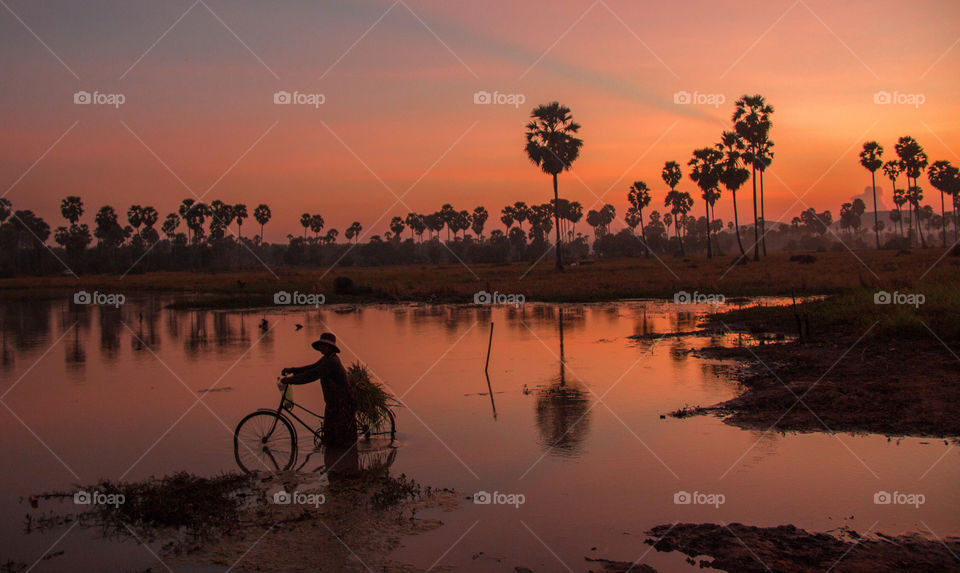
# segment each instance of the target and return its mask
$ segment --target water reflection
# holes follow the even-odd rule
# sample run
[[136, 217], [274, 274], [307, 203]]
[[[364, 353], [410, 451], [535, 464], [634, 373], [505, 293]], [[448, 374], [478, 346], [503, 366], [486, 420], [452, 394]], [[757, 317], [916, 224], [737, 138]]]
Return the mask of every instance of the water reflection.
[[[539, 432], [539, 444], [549, 454], [564, 457], [576, 457], [581, 453], [589, 431], [590, 419], [590, 398], [581, 388], [578, 380], [568, 383], [566, 374], [565, 337], [565, 308], [557, 307], [555, 313], [556, 317], [559, 349], [559, 375], [545, 388], [539, 389], [536, 394], [536, 422]], [[544, 307], [553, 311], [554, 307]]]

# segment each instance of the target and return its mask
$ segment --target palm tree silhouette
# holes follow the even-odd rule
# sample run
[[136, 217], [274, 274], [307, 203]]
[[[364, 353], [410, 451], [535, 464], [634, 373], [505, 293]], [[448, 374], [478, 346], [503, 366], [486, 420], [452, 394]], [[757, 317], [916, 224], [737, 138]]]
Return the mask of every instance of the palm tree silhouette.
[[901, 207], [906, 202], [905, 198], [901, 193], [900, 197], [903, 199], [898, 201], [898, 191], [896, 187], [896, 181], [902, 170], [902, 163], [898, 160], [889, 160], [883, 166], [883, 171], [885, 175], [891, 182], [893, 199], [898, 211], [898, 219], [901, 238], [903, 237], [902, 212]]
[[877, 211], [876, 184], [875, 175], [877, 170], [881, 168], [883, 164], [882, 157], [884, 149], [877, 141], [870, 141], [863, 144], [863, 149], [860, 154], [860, 162], [862, 166], [871, 172], [874, 210], [876, 247], [880, 249], [878, 215]]
[[303, 228], [303, 238], [306, 239], [306, 234], [311, 222], [312, 216], [308, 213], [302, 213], [300, 219], [300, 223]]
[[512, 216], [522, 230], [523, 222], [527, 220], [530, 214], [530, 209], [524, 201], [516, 201], [512, 208]]
[[578, 157], [584, 141], [574, 136], [580, 129], [580, 125], [573, 121], [570, 109], [556, 102], [535, 107], [531, 114], [532, 121], [526, 125], [526, 152], [531, 161], [545, 173], [552, 176], [554, 195], [554, 219], [556, 230], [556, 242], [555, 246], [557, 270], [563, 271], [559, 214], [558, 174], [565, 170], [569, 170], [572, 164]]
[[233, 215], [236, 221], [238, 228], [238, 239], [242, 238], [242, 226], [243, 222], [248, 216], [247, 206], [242, 203], [238, 203], [233, 206]]
[[505, 228], [505, 233], [509, 233], [510, 229], [514, 222], [514, 210], [512, 206], [508, 205], [502, 209], [501, 214], [500, 221], [504, 224]]
[[705, 205], [707, 224], [707, 258], [712, 258], [711, 223], [711, 215], [710, 208], [719, 198], [720, 194], [718, 188], [723, 168], [722, 163], [724, 156], [723, 152], [713, 147], [705, 147], [694, 151], [692, 159], [687, 163], [692, 169], [689, 176], [698, 186], [701, 190]]
[[757, 203], [757, 189], [756, 172], [762, 162], [761, 157], [761, 149], [767, 139], [771, 125], [770, 116], [773, 112], [773, 107], [767, 104], [763, 96], [757, 94], [751, 96], [745, 95], [738, 99], [735, 104], [736, 108], [732, 118], [735, 130], [746, 143], [745, 161], [750, 164], [752, 172], [755, 241], [754, 246], [754, 260], [759, 260], [760, 243], [759, 226], [759, 215]]
[[268, 205], [264, 204], [260, 204], [254, 211], [254, 218], [260, 225], [260, 242], [263, 243], [263, 229], [266, 223], [271, 219], [272, 214]]
[[315, 233], [315, 241], [319, 241], [319, 232], [323, 229], [325, 225], [325, 221], [321, 215], [315, 214], [310, 217], [310, 221], [309, 226], [311, 231]]
[[775, 143], [771, 140], [765, 139], [759, 147], [757, 153], [758, 168], [760, 179], [760, 215], [761, 237], [761, 244], [764, 256], [767, 256], [765, 218], [764, 181], [764, 175], [765, 171], [772, 163], [774, 156], [773, 148]]
[[[928, 158], [922, 146], [912, 136], [904, 136], [898, 139], [895, 150], [901, 162], [903, 171], [907, 177], [907, 195], [912, 207], [919, 208], [919, 202], [915, 205], [912, 198], [918, 195], [922, 200], [922, 192], [919, 187], [917, 180], [928, 164]], [[927, 247], [919, 225], [919, 217], [917, 217], [917, 226], [923, 248]], [[914, 193], [913, 187], [917, 188], [918, 192]], [[913, 184], [909, 183], [912, 178]]]
[[734, 216], [734, 228], [741, 256], [746, 256], [741, 239], [736, 196], [736, 192], [750, 177], [750, 171], [743, 167], [743, 152], [745, 145], [743, 140], [735, 131], [724, 131], [721, 135], [721, 142], [716, 145], [717, 149], [724, 152], [723, 168], [719, 181], [731, 192]]
[[[943, 223], [942, 227], [943, 245], [946, 248], [946, 220], [944, 203], [945, 203], [944, 197], [946, 193], [955, 196], [957, 186], [956, 182], [960, 175], [958, 168], [953, 166], [949, 161], [936, 161], [930, 167], [928, 171], [928, 179], [933, 187], [939, 191], [941, 195], [941, 216]], [[956, 215], [956, 202], [954, 199], [954, 215]], [[955, 236], [956, 234], [956, 224], [955, 226]]]
[[478, 237], [481, 242], [483, 241], [483, 231], [487, 220], [489, 216], [489, 214], [484, 206], [477, 206], [474, 210], [470, 218], [471, 220], [471, 226], [473, 231]]
[[649, 257], [649, 253], [646, 247], [645, 231], [643, 223], [643, 209], [651, 204], [651, 197], [649, 192], [649, 188], [645, 182], [641, 181], [635, 181], [630, 188], [628, 192], [628, 201], [636, 212], [639, 225], [641, 229], [641, 237], [644, 242], [644, 251]]
[[682, 238], [679, 231], [682, 219], [692, 206], [693, 200], [689, 193], [678, 191], [672, 188], [665, 198], [664, 205], [671, 208], [671, 212], [675, 223], [674, 227], [679, 243], [681, 256], [685, 256]]

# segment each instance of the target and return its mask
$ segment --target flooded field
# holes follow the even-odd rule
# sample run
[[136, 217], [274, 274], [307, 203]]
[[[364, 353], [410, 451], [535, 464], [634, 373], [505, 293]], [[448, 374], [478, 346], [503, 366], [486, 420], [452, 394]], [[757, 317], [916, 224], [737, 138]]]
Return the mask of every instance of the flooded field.
[[[860, 532], [918, 532], [932, 537], [960, 533], [960, 450], [941, 440], [823, 433], [785, 435], [741, 430], [711, 416], [679, 420], [662, 416], [684, 406], [709, 405], [737, 395], [729, 372], [738, 365], [696, 358], [689, 350], [712, 343], [748, 344], [739, 337], [630, 337], [696, 330], [699, 317], [713, 307], [642, 301], [589, 305], [314, 307], [240, 311], [177, 311], [165, 309], [165, 299], [136, 299], [119, 306], [76, 306], [64, 301], [2, 303], [0, 446], [5, 468], [0, 478], [0, 560], [36, 564], [34, 571], [165, 569], [155, 557], [159, 544], [103, 540], [97, 531], [77, 526], [24, 534], [28, 495], [107, 480], [132, 480], [184, 471], [209, 476], [236, 470], [232, 438], [234, 427], [249, 412], [278, 404], [277, 376], [283, 367], [308, 364], [318, 357], [308, 344], [325, 331], [336, 332], [346, 365], [359, 360], [400, 399], [391, 471], [432, 486], [453, 488], [463, 495], [460, 510], [435, 513], [446, 525], [408, 539], [392, 558], [424, 568], [445, 565], [465, 570], [512, 571], [517, 565], [539, 570], [587, 571], [587, 556], [629, 561], [639, 558], [661, 571], [693, 570], [679, 554], [648, 553], [644, 532], [657, 525], [684, 522], [742, 523], [761, 526], [788, 524], [821, 532], [849, 526]], [[297, 402], [322, 407], [322, 392], [318, 384], [296, 388]], [[493, 321], [489, 379], [483, 374]], [[319, 467], [301, 452], [305, 472]], [[916, 493], [923, 503], [895, 503]], [[886, 491], [894, 503], [880, 503]]]

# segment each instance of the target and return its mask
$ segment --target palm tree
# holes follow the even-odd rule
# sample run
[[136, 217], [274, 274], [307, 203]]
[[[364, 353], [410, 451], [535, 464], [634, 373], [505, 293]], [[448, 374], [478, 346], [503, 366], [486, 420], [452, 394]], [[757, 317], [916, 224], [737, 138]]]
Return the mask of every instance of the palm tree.
[[362, 228], [361, 224], [358, 222], [353, 222], [350, 226], [347, 231], [348, 235], [348, 239], [350, 234], [357, 240], [354, 242], [358, 244]]
[[312, 220], [312, 216], [308, 213], [302, 213], [300, 219], [300, 223], [304, 230], [303, 233], [303, 238], [306, 239], [306, 234]]
[[[911, 200], [911, 209], [913, 209], [914, 204], [911, 199], [914, 195], [913, 191], [913, 187], [919, 187], [917, 180], [928, 164], [928, 159], [926, 154], [922, 147], [912, 136], [904, 136], [899, 138], [898, 142], [895, 147], [895, 151], [900, 159], [903, 171], [907, 177], [907, 194], [908, 200]], [[922, 247], [925, 247], [925, 242], [923, 238], [922, 232], [917, 231], [920, 235]], [[922, 190], [919, 194], [922, 200]], [[915, 206], [919, 209], [919, 203]], [[913, 181], [911, 185], [911, 178]]]
[[902, 200], [898, 202], [897, 195], [898, 191], [896, 187], [896, 182], [898, 177], [902, 171], [902, 163], [898, 160], [888, 160], [883, 166], [883, 172], [891, 182], [893, 200], [897, 208], [899, 215], [899, 219], [898, 217], [901, 239], [903, 236], [902, 213], [901, 207], [906, 201], [901, 193]]
[[471, 226], [474, 233], [478, 236], [480, 241], [483, 242], [483, 231], [487, 220], [489, 216], [489, 214], [483, 206], [477, 206], [474, 210], [471, 216]]
[[161, 227], [161, 231], [166, 235], [167, 239], [172, 241], [176, 235], [176, 230], [179, 226], [181, 219], [177, 213], [169, 213], [166, 217]]
[[707, 257], [712, 259], [711, 222], [711, 207], [720, 197], [718, 188], [723, 170], [722, 162], [724, 158], [723, 152], [712, 146], [694, 150], [692, 159], [687, 163], [692, 169], [689, 175], [701, 190], [705, 204], [707, 223]]
[[[933, 187], [940, 191], [941, 197], [941, 217], [944, 224], [942, 225], [943, 246], [946, 247], [946, 221], [944, 201], [945, 194], [956, 195], [957, 187], [957, 181], [960, 176], [960, 171], [948, 161], [936, 161], [930, 167], [928, 171], [928, 179]], [[956, 216], [956, 202], [954, 199], [954, 213]], [[955, 236], [956, 234], [956, 224], [955, 226]]]
[[688, 192], [681, 192], [671, 188], [666, 197], [664, 203], [665, 206], [670, 207], [673, 216], [675, 230], [680, 246], [681, 256], [685, 256], [682, 238], [679, 231], [681, 224], [681, 217], [685, 216], [689, 211], [694, 201]]
[[923, 199], [923, 192], [921, 187], [915, 185], [909, 188], [907, 192], [907, 198], [911, 205], [912, 209], [912, 213], [916, 213], [916, 227], [921, 243], [922, 248], [926, 248], [925, 240], [920, 223], [921, 217], [921, 208], [920, 203]]
[[318, 214], [311, 215], [309, 226], [311, 231], [315, 233], [315, 241], [319, 241], [319, 232], [323, 229], [325, 225], [325, 221], [322, 216]]
[[399, 216], [394, 216], [389, 223], [389, 227], [395, 238], [397, 242], [400, 242], [402, 233], [405, 228], [405, 226], [403, 218]]
[[524, 201], [518, 201], [514, 203], [512, 210], [512, 216], [522, 230], [523, 222], [529, 218], [530, 213], [530, 209]]
[[735, 102], [736, 108], [732, 118], [735, 130], [746, 143], [745, 161], [750, 164], [752, 172], [755, 241], [754, 246], [754, 260], [759, 260], [760, 241], [759, 230], [759, 214], [757, 206], [757, 189], [756, 172], [762, 163], [761, 156], [764, 142], [768, 140], [768, 136], [771, 125], [770, 116], [773, 112], [773, 107], [767, 103], [761, 94], [750, 96], [744, 95]]
[[507, 205], [502, 209], [500, 218], [501, 222], [505, 225], [505, 232], [508, 233], [514, 222], [514, 216], [515, 212], [512, 206]]
[[750, 177], [750, 171], [743, 167], [743, 157], [742, 152], [745, 147], [743, 139], [734, 131], [724, 131], [721, 135], [721, 142], [716, 145], [717, 149], [724, 152], [724, 158], [720, 180], [726, 189], [731, 192], [734, 216], [734, 228], [741, 256], [746, 256], [741, 239], [736, 196], [736, 192]]
[[554, 218], [556, 230], [556, 269], [563, 271], [559, 214], [558, 174], [565, 170], [569, 170], [572, 164], [578, 157], [583, 141], [575, 136], [581, 126], [573, 121], [570, 109], [556, 101], [549, 104], [536, 107], [531, 114], [532, 121], [526, 125], [526, 152], [531, 161], [545, 173], [552, 176], [554, 195]]
[[139, 205], [131, 205], [127, 212], [127, 218], [130, 225], [134, 230], [135, 234], [139, 237], [140, 234], [139, 229], [142, 224], [142, 214], [143, 208]]
[[649, 192], [649, 188], [645, 182], [641, 181], [635, 181], [630, 188], [628, 194], [628, 201], [636, 212], [639, 219], [639, 225], [641, 229], [641, 237], [645, 242], [645, 232], [643, 222], [643, 209], [651, 204], [651, 197]]
[[266, 223], [268, 223], [272, 215], [271, 211], [268, 205], [264, 204], [260, 204], [254, 211], [254, 218], [260, 225], [260, 242], [262, 243], [264, 238], [263, 229]]
[[863, 149], [860, 154], [860, 162], [862, 166], [871, 172], [872, 185], [874, 209], [875, 228], [876, 248], [880, 249], [879, 232], [878, 212], [876, 193], [876, 185], [875, 172], [883, 166], [882, 156], [884, 149], [877, 141], [870, 141], [863, 144]]
[[247, 207], [245, 204], [239, 203], [233, 206], [233, 216], [235, 219], [238, 226], [238, 239], [242, 237], [242, 225], [244, 220], [249, 217]]
[[762, 142], [757, 151], [757, 158], [758, 163], [757, 168], [759, 172], [760, 182], [760, 215], [761, 237], [761, 243], [764, 256], [767, 256], [765, 217], [764, 182], [764, 175], [765, 171], [772, 163], [774, 156], [773, 148], [775, 144], [772, 140], [767, 139]]
[[73, 225], [77, 223], [84, 212], [83, 203], [80, 197], [76, 196], [68, 196], [62, 200], [60, 208], [62, 216], [66, 219]]

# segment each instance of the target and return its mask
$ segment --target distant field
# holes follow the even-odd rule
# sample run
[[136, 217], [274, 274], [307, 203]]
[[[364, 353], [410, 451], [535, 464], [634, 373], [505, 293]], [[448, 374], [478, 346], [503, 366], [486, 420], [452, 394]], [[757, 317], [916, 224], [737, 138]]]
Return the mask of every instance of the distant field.
[[[524, 295], [527, 300], [585, 302], [637, 297], [672, 297], [676, 291], [719, 293], [727, 297], [757, 295], [826, 294], [853, 288], [915, 289], [925, 285], [960, 284], [960, 257], [944, 254], [944, 249], [930, 249], [900, 254], [892, 251], [872, 251], [812, 253], [813, 262], [791, 261], [788, 253], [774, 253], [762, 261], [735, 265], [735, 257], [641, 258], [606, 260], [567, 268], [563, 273], [556, 272], [548, 259], [531, 268], [529, 263], [452, 265], [416, 265], [377, 267], [337, 267], [330, 269], [279, 268], [259, 271], [211, 274], [200, 272], [157, 272], [121, 277], [109, 275], [42, 277], [25, 277], [0, 280], [0, 297], [48, 297], [66, 289], [82, 289], [124, 293], [161, 292], [182, 294], [190, 297], [207, 295], [207, 303], [228, 305], [267, 301], [279, 290], [326, 294], [328, 302], [401, 301], [472, 302], [474, 293], [481, 290]], [[348, 277], [354, 287], [341, 285], [335, 289], [335, 278]]]

